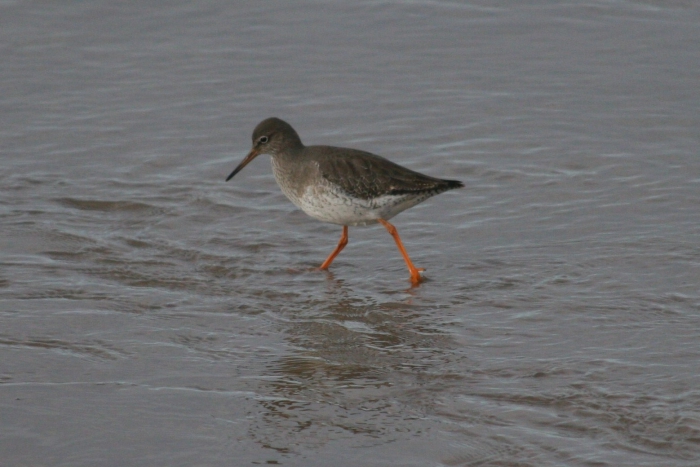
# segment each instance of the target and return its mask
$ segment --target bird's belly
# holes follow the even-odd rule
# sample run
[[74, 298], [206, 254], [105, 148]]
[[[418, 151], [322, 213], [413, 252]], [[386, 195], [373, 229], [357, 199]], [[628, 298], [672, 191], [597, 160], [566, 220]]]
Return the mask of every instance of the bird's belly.
[[364, 225], [375, 223], [379, 219], [388, 220], [404, 210], [417, 204], [425, 198], [421, 199], [404, 195], [384, 195], [379, 197], [368, 199], [355, 198], [334, 190], [318, 190], [310, 189], [305, 192], [303, 196], [296, 201], [291, 200], [308, 215], [316, 219], [326, 222], [349, 226]]
[[353, 226], [358, 225], [365, 225], [376, 222], [380, 216], [366, 203], [361, 200], [336, 196], [332, 195], [324, 196], [318, 197], [303, 197], [300, 201], [299, 206], [307, 215], [324, 222]]

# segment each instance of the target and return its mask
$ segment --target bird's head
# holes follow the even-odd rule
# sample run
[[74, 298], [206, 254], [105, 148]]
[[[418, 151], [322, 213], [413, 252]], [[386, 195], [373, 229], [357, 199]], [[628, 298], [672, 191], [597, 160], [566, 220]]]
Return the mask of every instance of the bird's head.
[[257, 125], [252, 134], [252, 148], [248, 154], [243, 160], [225, 180], [228, 181], [244, 168], [249, 163], [260, 154], [268, 154], [274, 157], [281, 153], [289, 153], [303, 148], [303, 145], [296, 131], [286, 122], [276, 117], [272, 117], [262, 121]]

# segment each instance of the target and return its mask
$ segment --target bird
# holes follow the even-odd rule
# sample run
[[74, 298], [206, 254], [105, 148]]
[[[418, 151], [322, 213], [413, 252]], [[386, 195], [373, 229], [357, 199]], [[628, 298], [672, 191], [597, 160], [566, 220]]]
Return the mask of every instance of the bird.
[[279, 118], [270, 117], [257, 124], [252, 134], [252, 149], [226, 179], [230, 180], [259, 155], [266, 154], [271, 156], [273, 174], [281, 190], [291, 202], [312, 218], [342, 226], [342, 234], [337, 246], [320, 266], [320, 270], [327, 270], [333, 261], [348, 243], [348, 227], [375, 224], [382, 224], [393, 238], [409, 270], [411, 283], [416, 286], [423, 280], [421, 273], [425, 269], [416, 267], [410, 259], [396, 228], [388, 221], [401, 212], [422, 202], [435, 195], [464, 186], [461, 181], [436, 178], [413, 171], [378, 155], [357, 149], [319, 145], [305, 146], [292, 126]]

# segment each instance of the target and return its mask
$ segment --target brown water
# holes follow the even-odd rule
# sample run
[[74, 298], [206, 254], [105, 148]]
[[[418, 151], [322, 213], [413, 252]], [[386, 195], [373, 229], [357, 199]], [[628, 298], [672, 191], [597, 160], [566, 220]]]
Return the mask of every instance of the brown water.
[[[0, 465], [13, 466], [287, 465], [292, 466], [698, 466], [700, 458], [700, 5], [691, 1], [297, 2], [293, 3], [198, 1], [160, 7], [112, 2], [0, 2], [0, 158]], [[414, 289], [392, 239], [381, 226], [350, 229], [350, 243], [327, 274], [314, 270], [338, 242], [340, 227], [314, 221], [292, 207], [276, 186], [267, 156], [258, 159], [228, 184], [223, 180], [249, 150], [251, 129], [263, 118], [275, 115], [291, 122], [307, 144], [331, 144], [369, 150], [426, 174], [463, 180], [468, 187], [435, 197], [393, 219], [416, 265], [427, 268], [427, 281]]]

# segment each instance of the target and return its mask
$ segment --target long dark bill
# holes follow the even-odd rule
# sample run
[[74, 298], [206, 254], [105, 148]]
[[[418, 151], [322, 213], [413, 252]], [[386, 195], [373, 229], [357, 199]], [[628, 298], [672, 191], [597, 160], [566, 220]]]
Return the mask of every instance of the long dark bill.
[[250, 151], [250, 152], [243, 160], [233, 171], [226, 179], [227, 182], [232, 178], [246, 166], [250, 162], [261, 153], [255, 148]]

